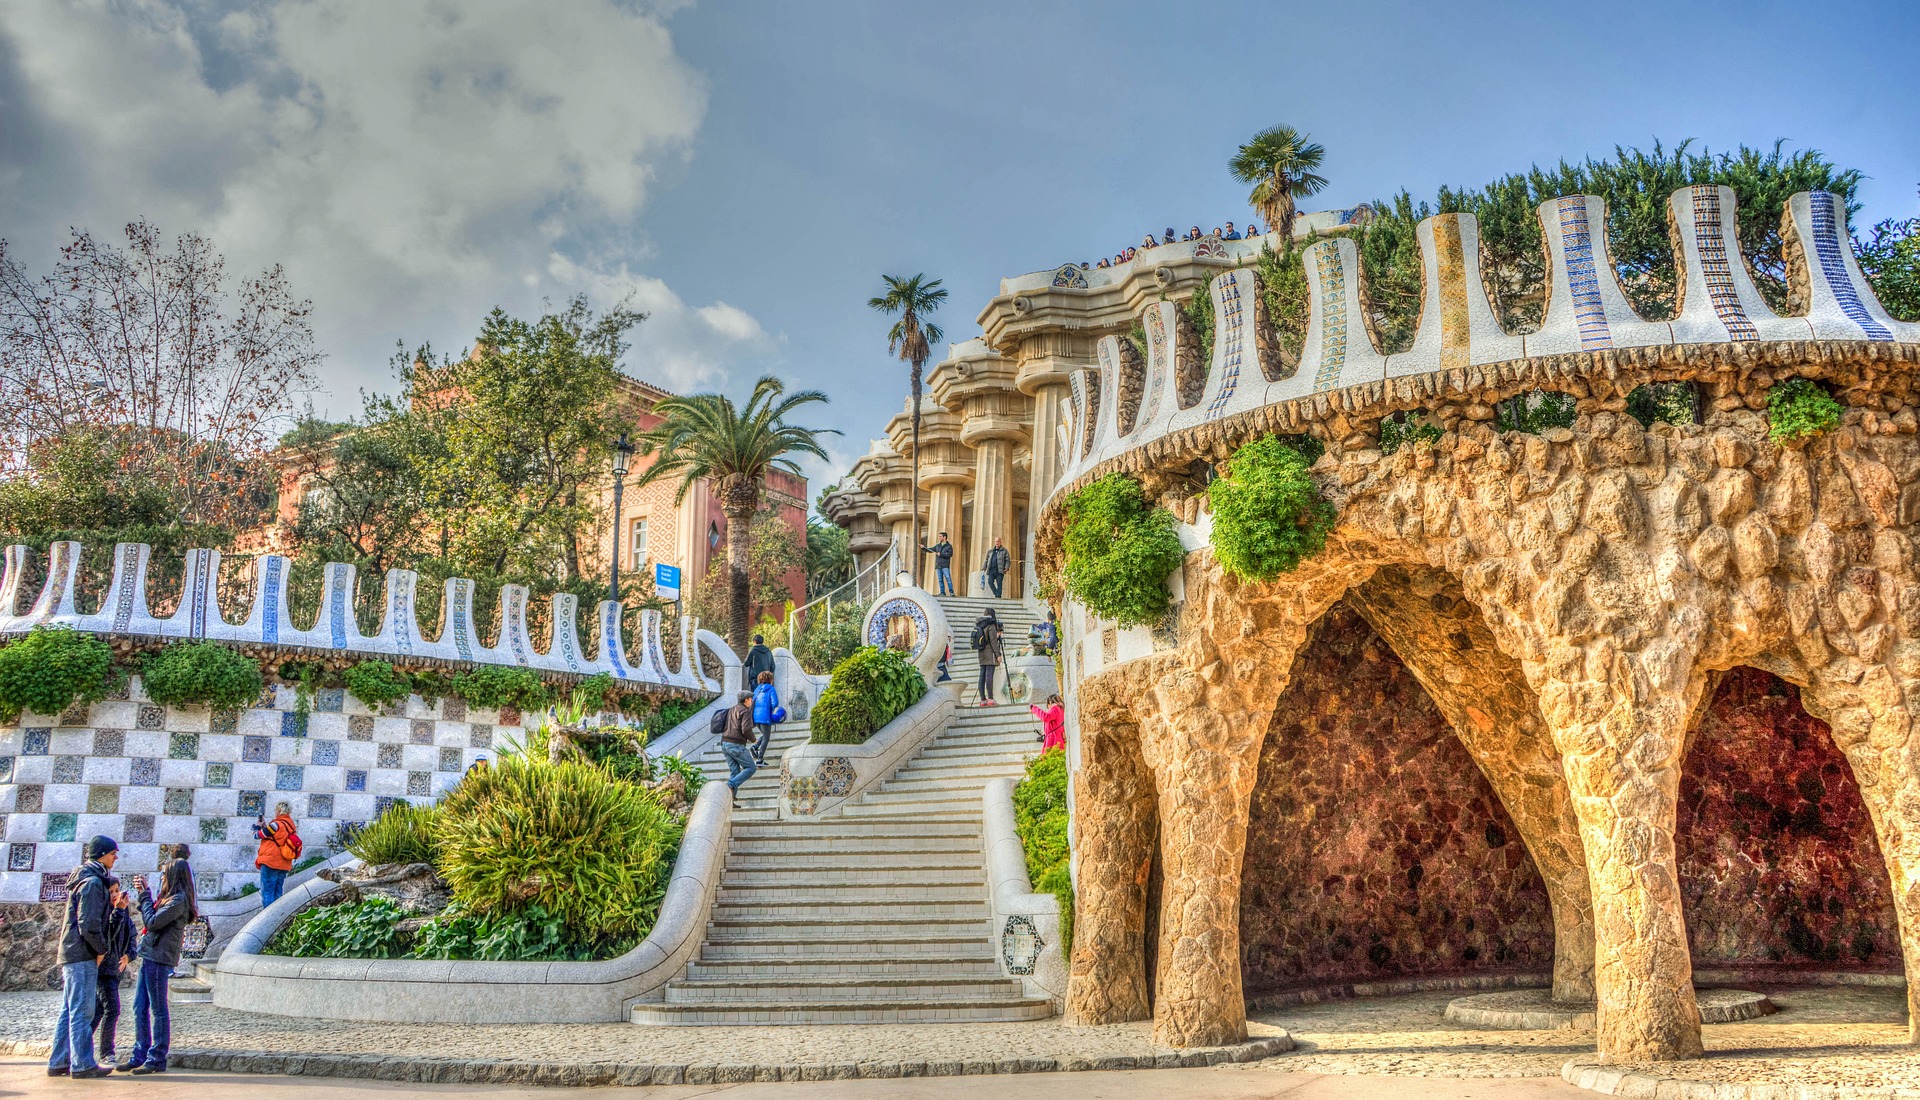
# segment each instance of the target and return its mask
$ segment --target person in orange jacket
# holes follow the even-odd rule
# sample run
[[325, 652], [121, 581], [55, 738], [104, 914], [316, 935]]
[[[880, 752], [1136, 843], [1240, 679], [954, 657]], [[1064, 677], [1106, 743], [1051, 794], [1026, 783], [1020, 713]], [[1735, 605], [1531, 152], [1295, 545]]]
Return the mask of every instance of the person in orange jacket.
[[282, 895], [286, 878], [300, 854], [302, 846], [288, 802], [276, 803], [274, 820], [267, 822], [262, 816], [253, 827], [254, 834], [260, 841], [256, 857], [256, 868], [259, 873], [262, 908], [270, 906]]

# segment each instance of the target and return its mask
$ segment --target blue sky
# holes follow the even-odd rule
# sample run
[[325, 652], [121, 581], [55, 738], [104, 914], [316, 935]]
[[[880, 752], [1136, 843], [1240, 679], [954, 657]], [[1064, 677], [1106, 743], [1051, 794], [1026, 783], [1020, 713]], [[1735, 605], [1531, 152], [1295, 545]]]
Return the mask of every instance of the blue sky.
[[603, 305], [627, 293], [655, 316], [637, 331], [628, 370], [673, 387], [741, 389], [766, 370], [830, 393], [841, 467], [901, 404], [906, 372], [885, 356], [884, 322], [864, 306], [883, 273], [928, 272], [954, 291], [940, 322], [964, 339], [1002, 276], [1110, 254], [1150, 229], [1247, 219], [1244, 191], [1223, 168], [1236, 143], [1267, 124], [1292, 123], [1326, 144], [1329, 188], [1311, 207], [1342, 206], [1407, 187], [1416, 194], [1627, 144], [1694, 137], [1714, 149], [1785, 139], [1867, 172], [1862, 220], [1920, 215], [1920, 3], [1798, 3], [1190, 3], [573, 2], [535, 7], [494, 0], [376, 5], [145, 0], [0, 1], [0, 232], [29, 264], [48, 265], [69, 224], [107, 231], [136, 216], [211, 233], [240, 270], [284, 261], [298, 289], [312, 297], [327, 362], [314, 402], [326, 412], [352, 412], [360, 389], [390, 387], [387, 360], [397, 340], [462, 347], [493, 304], [521, 312], [582, 289]]

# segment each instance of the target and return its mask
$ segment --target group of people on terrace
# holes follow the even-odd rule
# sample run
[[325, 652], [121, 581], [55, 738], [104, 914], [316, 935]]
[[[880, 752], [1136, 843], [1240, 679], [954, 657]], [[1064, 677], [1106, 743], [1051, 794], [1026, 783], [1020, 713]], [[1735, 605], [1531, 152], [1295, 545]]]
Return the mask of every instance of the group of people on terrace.
[[[1182, 242], [1190, 242], [1210, 237], [1225, 240], [1255, 239], [1261, 232], [1257, 223], [1248, 223], [1244, 230], [1237, 230], [1233, 222], [1227, 221], [1223, 227], [1214, 227], [1211, 233], [1203, 233], [1200, 226], [1192, 225], [1185, 235], [1176, 237], [1176, 230], [1170, 226], [1158, 237], [1151, 233], [1146, 234], [1139, 245], [1126, 248], [1110, 259], [1102, 258], [1090, 267], [1101, 269], [1120, 266], [1136, 259], [1139, 254], [1157, 247]], [[1085, 271], [1090, 268], [1088, 263], [1082, 262], [1079, 267]]]

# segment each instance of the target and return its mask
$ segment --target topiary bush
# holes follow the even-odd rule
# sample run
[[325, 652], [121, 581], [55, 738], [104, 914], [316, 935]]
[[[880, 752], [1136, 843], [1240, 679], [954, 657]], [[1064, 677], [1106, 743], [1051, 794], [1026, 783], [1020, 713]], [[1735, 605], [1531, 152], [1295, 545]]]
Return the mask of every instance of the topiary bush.
[[62, 627], [39, 626], [25, 636], [0, 647], [0, 721], [13, 722], [24, 710], [55, 716], [76, 702], [93, 702], [103, 698], [109, 689], [113, 655], [108, 645], [95, 636]]
[[1067, 796], [1068, 773], [1065, 750], [1056, 748], [1030, 761], [1023, 780], [1012, 790], [1017, 832], [1020, 837], [1032, 886], [1038, 892], [1054, 894], [1060, 905], [1062, 956], [1071, 958], [1074, 900], [1070, 869]]
[[831, 680], [810, 715], [810, 741], [817, 744], [859, 744], [921, 699], [927, 691], [927, 683], [918, 668], [901, 652], [878, 647], [866, 647], [856, 651], [833, 669]]
[[1221, 566], [1233, 575], [1251, 581], [1265, 581], [1289, 571], [1321, 549], [1338, 511], [1323, 499], [1309, 473], [1307, 458], [1282, 441], [1270, 436], [1247, 443], [1236, 452], [1207, 489], [1213, 516], [1212, 544]]
[[525, 711], [539, 711], [550, 703], [550, 693], [534, 672], [525, 668], [498, 666], [485, 666], [456, 674], [450, 684], [452, 692], [474, 707], [497, 710], [511, 705]]
[[143, 670], [142, 681], [145, 692], [155, 702], [170, 705], [202, 704], [217, 709], [236, 709], [251, 705], [260, 698], [263, 685], [262, 673], [258, 662], [215, 641], [170, 644], [148, 657]]
[[352, 696], [368, 706], [376, 709], [387, 704], [404, 700], [413, 692], [411, 678], [406, 674], [398, 671], [388, 662], [377, 660], [365, 660], [347, 669], [343, 674], [344, 686]]
[[553, 764], [509, 756], [489, 768], [470, 773], [442, 802], [433, 834], [439, 854], [437, 870], [465, 911], [478, 917], [521, 913], [536, 905], [560, 920], [572, 937], [595, 942], [644, 935], [656, 919], [682, 835], [682, 826], [647, 789], [617, 780], [596, 766], [571, 761]]
[[1767, 401], [1770, 439], [1777, 444], [1786, 445], [1813, 437], [1837, 426], [1844, 408], [1819, 383], [1807, 378], [1792, 378], [1777, 383], [1769, 391]]
[[1071, 494], [1066, 501], [1067, 521], [1062, 543], [1065, 559], [1064, 582], [1070, 595], [1098, 615], [1128, 626], [1157, 622], [1167, 613], [1171, 600], [1165, 578], [1182, 564], [1184, 556], [1173, 514], [1148, 504], [1137, 481], [1115, 472]]
[[372, 866], [434, 862], [436, 854], [434, 835], [437, 813], [435, 806], [417, 806], [401, 800], [393, 804], [381, 815], [358, 830], [345, 843], [346, 850], [366, 864]]

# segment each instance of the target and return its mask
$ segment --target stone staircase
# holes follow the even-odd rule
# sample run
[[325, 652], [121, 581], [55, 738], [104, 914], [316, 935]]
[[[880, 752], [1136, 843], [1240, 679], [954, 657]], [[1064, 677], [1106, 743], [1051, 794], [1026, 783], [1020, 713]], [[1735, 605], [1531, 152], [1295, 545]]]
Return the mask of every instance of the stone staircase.
[[[969, 645], [974, 624], [990, 606], [1004, 627], [1003, 644], [1005, 656], [1013, 656], [1025, 650], [1029, 628], [1040, 620], [1018, 600], [964, 597], [935, 597], [945, 614], [952, 633], [952, 659], [948, 668], [951, 678], [962, 685], [960, 702], [963, 707], [979, 702], [976, 689], [979, 670], [978, 655]], [[1005, 666], [996, 677], [995, 696], [1002, 705], [1010, 701], [1005, 682]]]
[[[768, 767], [743, 785], [736, 808], [730, 846], [705, 942], [683, 977], [668, 984], [663, 1001], [638, 1004], [630, 1012], [635, 1023], [692, 1025], [1028, 1021], [1052, 1015], [1050, 1000], [1025, 996], [1020, 980], [1001, 976], [988, 916], [980, 802], [981, 787], [991, 778], [1019, 775], [1038, 747], [1037, 726], [1024, 707], [960, 708], [953, 721], [892, 775], [837, 812], [815, 820], [777, 820], [778, 760], [786, 749], [808, 737], [806, 722], [776, 726]], [[967, 606], [964, 625], [955, 622], [963, 640], [980, 608], [990, 603], [1024, 642], [1027, 617], [1015, 601], [941, 600]], [[695, 761], [719, 780], [726, 776], [725, 760], [715, 748]], [[956, 648], [955, 678], [978, 667]]]

